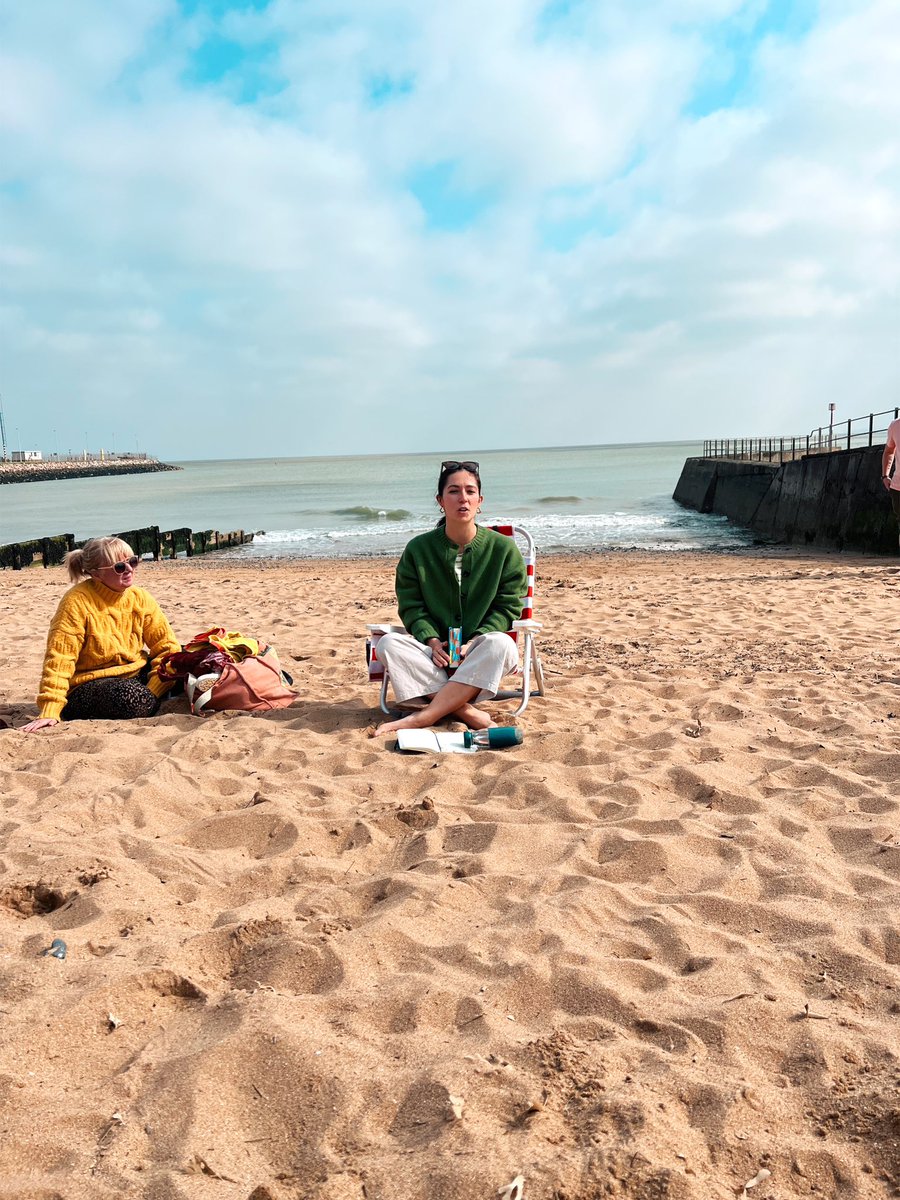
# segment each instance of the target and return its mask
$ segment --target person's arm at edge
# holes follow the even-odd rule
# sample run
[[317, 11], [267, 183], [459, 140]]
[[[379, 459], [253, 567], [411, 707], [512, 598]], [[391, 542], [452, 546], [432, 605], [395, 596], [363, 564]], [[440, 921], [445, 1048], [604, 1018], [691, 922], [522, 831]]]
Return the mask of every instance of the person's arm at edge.
[[890, 472], [896, 453], [896, 445], [889, 433], [882, 458], [882, 481], [886, 489], [890, 489], [891, 485]]

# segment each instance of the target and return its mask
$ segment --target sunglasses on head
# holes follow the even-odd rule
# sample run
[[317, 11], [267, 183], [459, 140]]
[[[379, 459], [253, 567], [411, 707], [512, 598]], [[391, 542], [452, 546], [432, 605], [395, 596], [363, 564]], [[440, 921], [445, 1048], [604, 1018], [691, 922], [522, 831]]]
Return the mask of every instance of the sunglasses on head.
[[471, 460], [463, 461], [447, 460], [442, 463], [441, 472], [448, 471], [464, 470], [475, 474], [479, 474], [479, 463]]
[[117, 562], [98, 569], [104, 570], [107, 569], [112, 569], [118, 574], [123, 574], [129, 569], [134, 570], [139, 564], [141, 560], [138, 556], [133, 556], [126, 560]]

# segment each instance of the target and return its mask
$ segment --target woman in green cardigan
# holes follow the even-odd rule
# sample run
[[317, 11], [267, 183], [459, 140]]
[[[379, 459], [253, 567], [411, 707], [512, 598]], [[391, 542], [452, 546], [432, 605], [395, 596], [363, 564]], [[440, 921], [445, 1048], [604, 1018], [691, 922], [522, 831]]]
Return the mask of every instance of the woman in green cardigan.
[[[378, 656], [387, 666], [398, 707], [426, 697], [428, 703], [401, 719], [380, 724], [376, 736], [406, 728], [426, 728], [448, 715], [477, 730], [492, 724], [489, 716], [474, 704], [497, 694], [501, 679], [517, 665], [516, 647], [508, 632], [520, 615], [527, 585], [525, 564], [514, 539], [475, 524], [482, 500], [479, 466], [477, 462], [449, 460], [442, 464], [436, 499], [444, 515], [438, 527], [409, 541], [395, 571], [399, 614], [408, 633], [386, 635], [378, 642]], [[460, 663], [450, 675], [448, 630], [461, 628]]]

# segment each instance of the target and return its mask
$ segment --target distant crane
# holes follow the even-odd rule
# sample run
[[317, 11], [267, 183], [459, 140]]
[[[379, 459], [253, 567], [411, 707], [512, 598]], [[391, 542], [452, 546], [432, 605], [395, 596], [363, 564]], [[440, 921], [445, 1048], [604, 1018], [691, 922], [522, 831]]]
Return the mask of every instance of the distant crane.
[[6, 439], [5, 428], [3, 416], [2, 397], [0, 397], [0, 441], [2, 441], [2, 458], [0, 461], [6, 462], [8, 459]]

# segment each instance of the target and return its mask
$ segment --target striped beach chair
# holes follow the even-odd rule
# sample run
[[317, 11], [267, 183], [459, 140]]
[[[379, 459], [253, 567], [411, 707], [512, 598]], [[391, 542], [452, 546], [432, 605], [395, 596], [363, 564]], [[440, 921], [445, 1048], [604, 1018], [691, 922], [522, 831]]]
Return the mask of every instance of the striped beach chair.
[[[522, 681], [520, 687], [499, 691], [496, 700], [520, 700], [513, 715], [517, 716], [524, 712], [532, 694], [543, 696], [545, 692], [544, 676], [535, 638], [542, 628], [542, 623], [534, 619], [533, 612], [536, 552], [534, 540], [527, 530], [512, 524], [487, 526], [502, 534], [516, 539], [524, 559], [527, 575], [527, 588], [520, 619], [514, 621], [509, 634], [518, 645], [520, 652], [520, 662], [514, 674]], [[380, 637], [389, 632], [407, 632], [403, 626], [388, 624], [368, 624], [367, 659], [370, 679], [381, 683], [380, 705], [383, 712], [389, 715], [392, 711], [388, 703], [389, 676], [386, 667], [377, 657], [377, 644]]]

